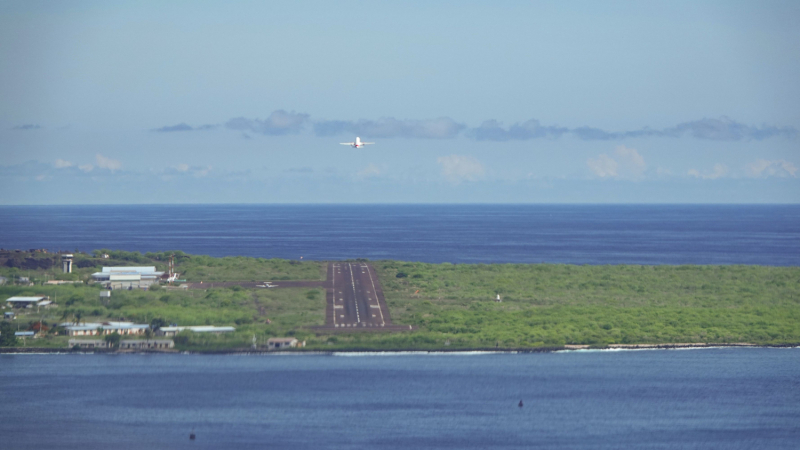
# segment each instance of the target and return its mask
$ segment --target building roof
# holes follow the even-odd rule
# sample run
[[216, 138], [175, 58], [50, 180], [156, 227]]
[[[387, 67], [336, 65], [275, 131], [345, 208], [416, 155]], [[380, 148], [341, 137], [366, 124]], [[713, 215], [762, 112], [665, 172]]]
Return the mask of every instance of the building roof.
[[29, 302], [37, 302], [45, 300], [47, 298], [46, 296], [26, 297], [19, 296], [15, 296], [7, 299], [6, 302], [18, 302], [22, 303]]
[[225, 326], [221, 327], [213, 326], [172, 326], [168, 327], [161, 327], [160, 330], [164, 332], [180, 332], [184, 330], [189, 330], [195, 332], [231, 332], [235, 331], [235, 327]]
[[156, 273], [156, 266], [113, 266], [111, 267], [102, 267], [102, 273], [124, 272], [131, 273], [129, 272], [138, 273]]
[[15, 331], [15, 336], [21, 336], [23, 337], [32, 336], [36, 335], [34, 331], [17, 331], [16, 333]]

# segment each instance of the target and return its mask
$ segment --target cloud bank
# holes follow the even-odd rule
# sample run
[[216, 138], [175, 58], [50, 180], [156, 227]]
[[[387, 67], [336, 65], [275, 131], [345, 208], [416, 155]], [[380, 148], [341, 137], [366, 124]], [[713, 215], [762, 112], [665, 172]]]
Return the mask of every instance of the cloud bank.
[[[266, 119], [250, 119], [242, 117], [230, 119], [224, 124], [225, 128], [245, 133], [249, 132], [269, 136], [276, 136], [301, 133], [310, 127], [312, 134], [319, 137], [354, 135], [371, 138], [451, 139], [461, 135], [480, 141], [522, 141], [536, 139], [557, 139], [567, 135], [586, 141], [606, 140], [619, 140], [631, 138], [678, 138], [685, 137], [704, 140], [723, 141], [738, 141], [761, 140], [778, 137], [790, 139], [797, 137], [799, 131], [792, 127], [780, 127], [767, 125], [755, 126], [741, 123], [727, 117], [708, 118], [680, 123], [674, 126], [661, 129], [644, 128], [625, 131], [610, 131], [586, 125], [572, 128], [553, 125], [544, 125], [536, 118], [506, 126], [495, 120], [486, 120], [477, 127], [471, 128], [448, 117], [441, 117], [433, 119], [399, 119], [388, 117], [375, 120], [325, 120], [313, 121], [308, 114], [276, 110]], [[193, 127], [185, 123], [155, 128], [151, 131], [164, 133], [214, 129], [220, 125], [207, 125]]]

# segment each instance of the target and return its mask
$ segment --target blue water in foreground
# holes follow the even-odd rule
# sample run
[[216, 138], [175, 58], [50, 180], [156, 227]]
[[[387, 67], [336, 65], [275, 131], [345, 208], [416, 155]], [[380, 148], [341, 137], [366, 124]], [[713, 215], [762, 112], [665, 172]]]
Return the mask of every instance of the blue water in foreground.
[[0, 206], [0, 247], [15, 249], [40, 248], [89, 251], [102, 248], [141, 251], [183, 250], [188, 253], [222, 256], [238, 255], [271, 258], [330, 260], [357, 258], [464, 263], [678, 264], [751, 264], [781, 266], [800, 266], [800, 205], [140, 205], [128, 206]]
[[[760, 348], [530, 354], [427, 355], [423, 354], [351, 356], [303, 355], [234, 356], [172, 355], [0, 355], [0, 448], [116, 449], [186, 448], [289, 449], [517, 449], [540, 448], [587, 449], [797, 449], [800, 445], [800, 349], [766, 349]], [[194, 443], [187, 438], [193, 427], [198, 437]]]

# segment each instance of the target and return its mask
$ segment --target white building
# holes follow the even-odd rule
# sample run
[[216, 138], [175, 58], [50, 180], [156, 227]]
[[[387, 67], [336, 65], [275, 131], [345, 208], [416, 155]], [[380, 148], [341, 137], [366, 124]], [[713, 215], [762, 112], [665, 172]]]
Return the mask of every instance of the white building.
[[83, 323], [79, 324], [69, 323], [60, 324], [66, 329], [69, 336], [88, 336], [113, 334], [115, 332], [121, 335], [142, 335], [150, 326], [146, 324], [135, 324], [131, 322], [105, 322], [101, 323]]
[[306, 346], [304, 341], [301, 345], [296, 338], [269, 338], [268, 341], [268, 350], [275, 350], [285, 348], [292, 348], [300, 346]]
[[46, 296], [35, 296], [29, 297], [19, 296], [15, 296], [7, 299], [6, 301], [8, 305], [17, 308], [30, 308], [34, 306], [40, 302], [44, 302], [50, 298]]
[[165, 272], [156, 271], [155, 266], [121, 266], [117, 267], [103, 267], [101, 272], [94, 273], [92, 276], [95, 281], [102, 283], [105, 287], [113, 289], [146, 288], [160, 280]]

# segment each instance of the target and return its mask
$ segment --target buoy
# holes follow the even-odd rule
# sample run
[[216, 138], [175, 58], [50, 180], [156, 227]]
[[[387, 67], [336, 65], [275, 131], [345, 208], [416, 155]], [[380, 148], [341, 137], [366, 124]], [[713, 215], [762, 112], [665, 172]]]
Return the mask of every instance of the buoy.
[[523, 405], [523, 401], [521, 400], [520, 400], [518, 406], [520, 408], [521, 408], [525, 405]]
[[194, 430], [192, 430], [192, 432], [190, 434], [189, 439], [191, 440], [195, 440], [196, 436], [194, 432]]

